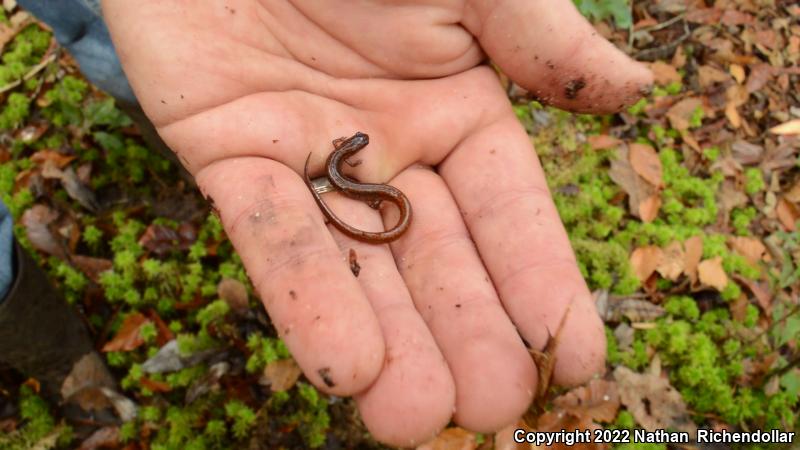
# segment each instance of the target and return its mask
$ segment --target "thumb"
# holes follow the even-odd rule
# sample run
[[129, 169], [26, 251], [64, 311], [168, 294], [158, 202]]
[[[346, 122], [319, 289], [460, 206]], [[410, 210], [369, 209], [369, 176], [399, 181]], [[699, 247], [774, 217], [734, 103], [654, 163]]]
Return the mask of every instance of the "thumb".
[[631, 59], [598, 34], [591, 24], [583, 18], [570, 0], [469, 0], [464, 24], [477, 38], [490, 57], [509, 77], [548, 104], [573, 111], [605, 113], [618, 111], [649, 92], [653, 81], [652, 74], [646, 66]]

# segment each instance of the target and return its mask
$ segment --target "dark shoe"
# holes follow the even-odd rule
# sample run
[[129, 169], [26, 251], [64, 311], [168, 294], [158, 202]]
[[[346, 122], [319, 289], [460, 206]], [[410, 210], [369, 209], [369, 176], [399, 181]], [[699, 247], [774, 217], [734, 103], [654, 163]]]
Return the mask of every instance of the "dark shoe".
[[15, 241], [14, 254], [16, 278], [4, 301], [0, 305], [0, 360], [38, 381], [45, 396], [56, 400], [68, 410], [81, 410], [86, 414], [79, 414], [91, 422], [115, 420], [113, 416], [109, 417], [110, 403], [102, 396], [93, 396], [92, 392], [114, 391], [115, 385], [114, 379], [105, 366], [78, 314], [51, 285], [46, 275], [36, 263]]

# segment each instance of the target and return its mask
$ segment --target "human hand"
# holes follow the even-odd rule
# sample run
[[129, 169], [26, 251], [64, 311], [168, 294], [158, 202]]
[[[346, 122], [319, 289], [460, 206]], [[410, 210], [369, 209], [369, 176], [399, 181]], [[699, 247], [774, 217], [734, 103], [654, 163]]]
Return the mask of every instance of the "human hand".
[[[612, 112], [634, 102], [651, 82], [651, 74], [597, 35], [567, 0], [382, 2], [230, 0], [226, 2], [136, 2], [104, 0], [104, 12], [124, 68], [146, 113], [213, 203], [274, 324], [309, 380], [323, 390], [338, 395], [354, 395], [368, 429], [382, 442], [407, 446], [429, 439], [453, 418], [459, 425], [476, 431], [491, 432], [515, 420], [530, 404], [537, 382], [536, 370], [520, 335], [534, 348], [541, 349], [567, 313], [556, 352], [555, 382], [566, 385], [578, 384], [604, 369], [605, 334], [551, 199], [540, 164], [493, 71], [481, 63], [486, 54], [514, 80], [551, 104], [576, 111]], [[358, 130], [370, 135], [370, 145], [356, 156], [364, 162], [349, 172], [363, 182], [389, 183], [407, 194], [415, 211], [409, 231], [389, 246], [356, 242], [328, 226], [300, 176], [308, 152], [313, 152], [311, 173], [320, 173], [334, 138], [350, 136]], [[324, 197], [344, 221], [361, 229], [379, 230], [395, 225], [398, 213], [391, 204], [378, 212], [361, 203], [333, 194]], [[349, 249], [355, 249], [361, 272], [356, 279], [348, 264]]]

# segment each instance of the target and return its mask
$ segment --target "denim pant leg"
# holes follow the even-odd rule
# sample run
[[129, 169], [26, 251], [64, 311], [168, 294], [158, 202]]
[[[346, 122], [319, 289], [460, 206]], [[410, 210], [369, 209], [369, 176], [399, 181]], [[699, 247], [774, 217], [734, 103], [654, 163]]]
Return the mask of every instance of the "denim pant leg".
[[12, 216], [4, 203], [0, 199], [0, 302], [2, 302], [14, 279], [13, 256], [14, 243], [13, 236]]
[[123, 71], [100, 10], [99, 0], [18, 0], [18, 4], [52, 28], [56, 39], [77, 61], [85, 77], [94, 84], [114, 97], [132, 104], [138, 103]]

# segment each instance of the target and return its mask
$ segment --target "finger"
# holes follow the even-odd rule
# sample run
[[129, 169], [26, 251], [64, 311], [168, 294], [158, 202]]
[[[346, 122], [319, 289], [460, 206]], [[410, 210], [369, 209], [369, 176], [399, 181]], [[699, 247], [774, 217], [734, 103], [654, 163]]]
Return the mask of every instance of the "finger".
[[[506, 309], [523, 336], [534, 348], [542, 349], [550, 335], [559, 335], [559, 343], [556, 349], [555, 381], [560, 384], [573, 384], [583, 382], [604, 367], [605, 341], [604, 331], [587, 287], [580, 274], [566, 234], [547, 188], [544, 175], [523, 129], [509, 109], [506, 117], [482, 129], [464, 141], [438, 169], [451, 189], [469, 229]], [[566, 314], [564, 325], [559, 331], [562, 317]]]
[[492, 284], [482, 265], [454, 202], [442, 180], [433, 172], [423, 169], [409, 169], [394, 179], [393, 184], [405, 192], [414, 207], [414, 221], [404, 238], [391, 244], [397, 264], [414, 300], [417, 309], [425, 320], [447, 361], [456, 383], [456, 399], [455, 420], [460, 426], [483, 432], [494, 431], [514, 421], [526, 410], [531, 400], [537, 378], [533, 362], [518, 334], [502, 307]]
[[482, 46], [496, 64], [512, 79], [549, 104], [576, 111], [604, 113], [617, 111], [634, 102], [644, 93], [648, 92], [652, 84], [652, 75], [646, 66], [631, 59], [598, 34], [595, 30], [579, 13], [571, 0], [521, 0], [499, 1], [470, 0], [464, 25], [477, 36]]
[[365, 390], [376, 378], [384, 362], [384, 342], [374, 312], [342, 257], [304, 183], [292, 170], [267, 158], [228, 158], [207, 166], [197, 174], [196, 179], [201, 190], [217, 208], [228, 235], [239, 254], [276, 328], [309, 380], [322, 389], [337, 395], [348, 395]]
[[[380, 324], [386, 346], [386, 355], [383, 368], [377, 380], [364, 392], [355, 397], [363, 420], [372, 435], [381, 442], [401, 447], [412, 447], [433, 437], [450, 421], [455, 403], [455, 385], [446, 362], [425, 323], [415, 308], [405, 283], [400, 275], [388, 246], [363, 243], [349, 238], [330, 227], [343, 255], [358, 272], [358, 281], [369, 300]], [[365, 204], [336, 195], [325, 195], [324, 199], [342, 220], [358, 229], [379, 230], [385, 228], [379, 213]], [[389, 217], [385, 227], [392, 227], [397, 219]]]

